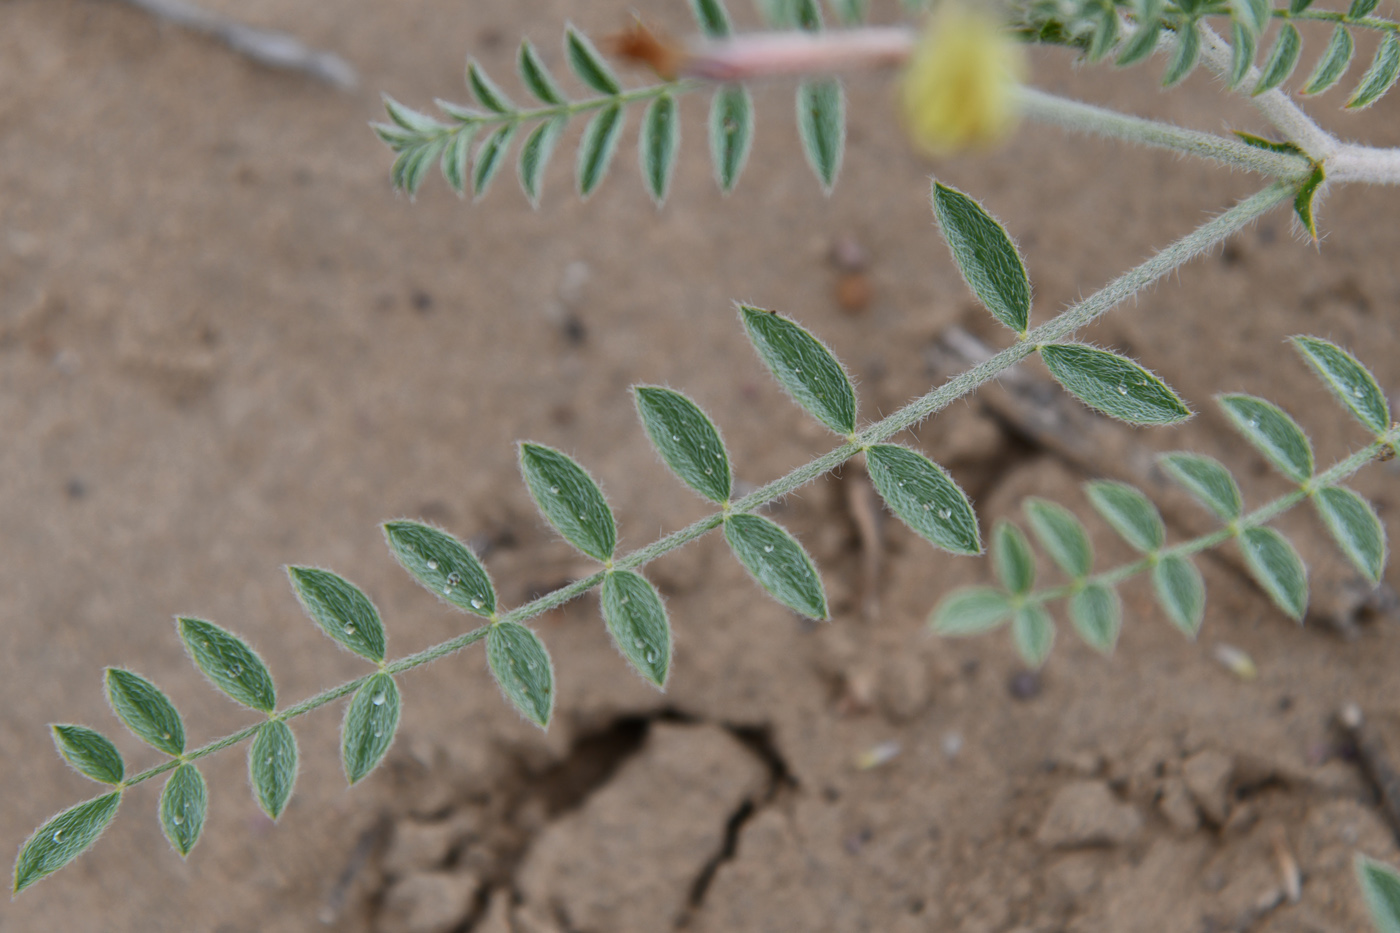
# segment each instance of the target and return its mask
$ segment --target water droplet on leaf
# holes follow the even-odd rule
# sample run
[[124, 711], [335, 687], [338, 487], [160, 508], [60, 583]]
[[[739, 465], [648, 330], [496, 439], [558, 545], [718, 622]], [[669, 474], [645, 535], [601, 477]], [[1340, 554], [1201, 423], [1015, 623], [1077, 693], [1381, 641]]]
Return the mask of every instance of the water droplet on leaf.
[[386, 697], [384, 693], [378, 693], [373, 697], [372, 702], [374, 706], [382, 706], [386, 701]]

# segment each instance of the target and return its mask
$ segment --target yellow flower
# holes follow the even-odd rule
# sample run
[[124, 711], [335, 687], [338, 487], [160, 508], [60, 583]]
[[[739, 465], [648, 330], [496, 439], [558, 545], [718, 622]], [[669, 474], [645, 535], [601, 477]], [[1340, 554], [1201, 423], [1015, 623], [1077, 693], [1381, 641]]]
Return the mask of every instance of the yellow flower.
[[985, 9], [983, 4], [968, 5], [958, 0], [944, 0], [912, 53], [904, 72], [900, 92], [905, 126], [918, 147], [935, 155], [972, 147], [985, 147], [1005, 139], [1017, 122], [1016, 90], [1027, 69], [1022, 46], [1005, 33], [996, 14]]

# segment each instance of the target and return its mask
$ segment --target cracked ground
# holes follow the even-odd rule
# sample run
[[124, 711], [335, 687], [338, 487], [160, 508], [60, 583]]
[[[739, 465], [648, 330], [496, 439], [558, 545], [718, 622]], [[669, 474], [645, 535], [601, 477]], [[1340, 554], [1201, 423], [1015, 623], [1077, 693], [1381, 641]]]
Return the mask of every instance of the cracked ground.
[[[933, 225], [928, 174], [975, 194], [1005, 221], [1027, 256], [1040, 321], [1245, 194], [1255, 182], [1201, 164], [1028, 126], [997, 153], [925, 163], [906, 150], [882, 76], [852, 80], [847, 165], [829, 200], [801, 164], [788, 86], [759, 88], [756, 149], [734, 197], [715, 192], [703, 145], [704, 100], [682, 99], [683, 153], [665, 210], [646, 199], [627, 136], [612, 175], [585, 204], [570, 194], [574, 126], [532, 211], [506, 174], [481, 204], [462, 203], [433, 178], [413, 203], [388, 189], [389, 155], [368, 130], [382, 91], [415, 106], [461, 97], [462, 59], [472, 53], [505, 85], [522, 34], [556, 67], [566, 19], [599, 36], [619, 28], [630, 8], [606, 2], [203, 0], [204, 7], [338, 51], [361, 70], [362, 89], [346, 94], [267, 69], [109, 0], [10, 0], [0, 4], [0, 522], [0, 701], [5, 706], [0, 836], [16, 847], [41, 820], [92, 791], [53, 754], [46, 723], [81, 722], [113, 735], [133, 768], [154, 764], [104, 707], [101, 669], [130, 666], [164, 687], [200, 744], [248, 723], [183, 658], [171, 617], [196, 614], [239, 632], [267, 657], [286, 702], [366, 672], [304, 619], [280, 568], [292, 562], [333, 568], [369, 592], [385, 617], [393, 657], [448, 639], [465, 625], [392, 563], [376, 524], [400, 516], [436, 522], [479, 549], [507, 606], [592, 571], [544, 527], [518, 477], [514, 443], [524, 438], [568, 450], [602, 480], [629, 550], [706, 513], [650, 452], [627, 391], [635, 383], [667, 384], [698, 399], [723, 430], [740, 483], [763, 484], [837, 442], [785, 399], [745, 342], [732, 300], [783, 310], [823, 337], [855, 375], [864, 419], [887, 413], [947, 375], [939, 343], [956, 327], [997, 347], [1004, 338], [966, 292]], [[1126, 628], [1112, 659], [1094, 654], [1065, 626], [1044, 672], [1026, 673], [1005, 636], [943, 642], [924, 635], [927, 612], [952, 586], [989, 579], [984, 561], [946, 557], [870, 507], [870, 489], [854, 465], [780, 502], [771, 513], [803, 540], [825, 575], [834, 619], [810, 625], [765, 598], [712, 536], [650, 566], [676, 627], [673, 678], [662, 695], [633, 675], [609, 643], [592, 596], [535, 620], [559, 671], [556, 722], [543, 734], [505, 706], [476, 648], [403, 677], [404, 721], [384, 767], [348, 791], [337, 760], [338, 715], [328, 709], [296, 721], [303, 765], [290, 807], [276, 826], [251, 801], [240, 751], [207, 759], [211, 807], [204, 837], [187, 862], [170, 853], [155, 822], [156, 787], [133, 789], [104, 839], [70, 868], [0, 908], [0, 929], [562, 933], [939, 930], [954, 933], [1317, 933], [1364, 928], [1352, 853], [1400, 860], [1370, 761], [1400, 761], [1400, 635], [1386, 611], [1356, 612], [1355, 586], [1310, 515], [1281, 523], [1310, 561], [1316, 613], [1300, 628], [1276, 612], [1226, 551], [1201, 563], [1211, 597], [1201, 638], [1189, 643], [1162, 617], [1141, 580], [1124, 590]], [[1062, 502], [1087, 520], [1103, 567], [1124, 547], [1091, 516], [1079, 484], [1099, 475], [1132, 480], [1161, 503], [1173, 541], [1198, 532], [1204, 517], [1145, 465], [1158, 450], [1194, 449], [1226, 461], [1256, 505], [1283, 488], [1211, 407], [1214, 392], [1249, 391], [1279, 403], [1311, 432], [1322, 464], [1363, 442], [1281, 342], [1311, 332], [1353, 349], [1389, 388], [1398, 387], [1395, 191], [1343, 190], [1323, 204], [1321, 245], [1303, 244], [1280, 212], [1109, 316], [1085, 338], [1136, 356], [1201, 412], [1185, 427], [1136, 432], [1035, 422], [1012, 384], [991, 388], [901, 438], [945, 465], [975, 500], [985, 530], [1033, 494]], [[1263, 129], [1243, 101], [1224, 101], [1203, 77], [1163, 95], [1151, 66], [1095, 86], [1059, 55], [1040, 55], [1034, 73], [1043, 86], [1203, 129]], [[1340, 135], [1400, 145], [1400, 94], [1361, 116], [1338, 114], [1332, 94], [1309, 105]], [[1354, 485], [1390, 519], [1398, 505], [1396, 461], [1364, 471]], [[640, 11], [672, 35], [688, 31], [685, 4], [669, 1]], [[1366, 741], [1338, 733], [1333, 717], [1348, 702], [1366, 713]], [[1258, 676], [1244, 681], [1215, 660], [1222, 644], [1249, 654]]]

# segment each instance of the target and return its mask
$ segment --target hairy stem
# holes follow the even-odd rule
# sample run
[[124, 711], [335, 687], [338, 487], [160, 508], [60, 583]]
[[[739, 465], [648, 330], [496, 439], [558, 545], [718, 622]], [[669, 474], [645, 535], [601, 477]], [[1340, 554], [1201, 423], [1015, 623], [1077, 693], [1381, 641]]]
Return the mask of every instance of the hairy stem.
[[[728, 515], [752, 512], [791, 493], [836, 468], [867, 447], [887, 439], [919, 423], [1035, 352], [1041, 344], [1062, 340], [1143, 289], [1294, 196], [1292, 184], [1278, 181], [1214, 218], [1042, 326], [1032, 329], [1023, 339], [870, 426], [831, 451], [773, 481], [719, 511], [614, 561], [613, 569], [636, 569], [720, 526]], [[571, 600], [601, 584], [609, 570], [600, 570], [497, 617], [493, 623], [524, 622]], [[398, 674], [452, 654], [484, 638], [490, 628], [486, 625], [380, 667], [385, 673]], [[138, 784], [187, 762], [202, 758], [247, 739], [257, 733], [259, 722], [124, 780], [122, 787]], [[289, 721], [352, 693], [372, 675], [367, 674], [331, 688], [272, 715], [270, 719]]]
[[[1358, 471], [1400, 440], [1400, 427], [1393, 428], [1375, 442], [1340, 461], [1299, 488], [1274, 500], [1239, 518], [1222, 528], [1186, 542], [1159, 551], [1154, 554], [1087, 577], [1084, 583], [1099, 583], [1113, 587], [1149, 569], [1162, 558], [1170, 556], [1186, 557], [1218, 546], [1251, 528], [1262, 527], [1308, 498], [1317, 490], [1338, 484]], [[1042, 604], [1072, 596], [1083, 586], [1068, 584], [1033, 592], [1023, 597], [1027, 603]]]

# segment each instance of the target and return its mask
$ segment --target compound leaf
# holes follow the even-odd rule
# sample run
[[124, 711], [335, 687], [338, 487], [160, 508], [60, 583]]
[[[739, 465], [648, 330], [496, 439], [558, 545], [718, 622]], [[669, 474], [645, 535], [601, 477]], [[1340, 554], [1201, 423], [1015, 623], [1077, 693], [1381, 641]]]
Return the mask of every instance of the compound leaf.
[[271, 673], [258, 655], [239, 637], [206, 621], [182, 617], [177, 620], [180, 637], [195, 664], [216, 687], [237, 702], [265, 713], [269, 713], [276, 707], [276, 693]]
[[540, 199], [544, 173], [558, 141], [567, 124], [567, 117], [557, 116], [548, 119], [537, 125], [527, 137], [520, 150], [518, 162], [518, 175], [522, 189], [533, 207], [537, 207]]
[[1386, 559], [1386, 543], [1384, 527], [1370, 504], [1356, 493], [1343, 487], [1325, 487], [1315, 491], [1313, 503], [1336, 543], [1353, 565], [1375, 583], [1380, 582]]
[[558, 450], [531, 443], [521, 443], [519, 452], [520, 466], [532, 497], [547, 520], [567, 540], [582, 552], [600, 561], [610, 560], [616, 548], [616, 525], [610, 509], [599, 486], [578, 463]]
[[1292, 23], [1285, 23], [1282, 28], [1268, 57], [1261, 70], [1261, 75], [1252, 93], [1256, 96], [1276, 87], [1289, 77], [1296, 66], [1302, 46], [1300, 33]]
[[566, 103], [566, 99], [533, 45], [527, 39], [522, 41], [517, 60], [518, 69], [523, 83], [539, 100], [548, 105], [562, 105]]
[[490, 578], [478, 559], [466, 546], [448, 533], [420, 522], [402, 520], [388, 522], [383, 525], [386, 540], [395, 558], [420, 584], [452, 605], [478, 616], [488, 618], [496, 611], [496, 595]]
[[717, 430], [711, 421], [695, 403], [681, 393], [655, 386], [636, 386], [634, 395], [641, 420], [650, 440], [667, 465], [680, 479], [697, 492], [716, 503], [727, 502], [732, 490], [732, 476], [728, 456]]
[[1389, 866], [1359, 854], [1356, 858], [1356, 869], [1369, 911], [1379, 933], [1400, 933], [1400, 873]]
[[1301, 621], [1307, 605], [1308, 595], [1306, 568], [1290, 543], [1276, 530], [1266, 527], [1248, 528], [1240, 534], [1240, 547], [1251, 575], [1280, 609], [1296, 620]]
[[1071, 597], [1068, 606], [1071, 622], [1087, 644], [1105, 654], [1111, 653], [1121, 630], [1122, 618], [1122, 605], [1116, 590], [1099, 583], [1090, 583]]
[[188, 855], [200, 838], [206, 817], [208, 804], [207, 785], [203, 776], [195, 765], [186, 762], [175, 769], [163, 787], [159, 807], [160, 821], [164, 834], [171, 845], [182, 858]]
[[525, 716], [541, 728], [547, 728], [551, 717], [554, 698], [554, 674], [551, 659], [544, 645], [534, 632], [520, 624], [507, 622], [494, 625], [487, 635], [487, 660], [493, 675], [508, 700]]
[[168, 698], [149, 681], [130, 671], [117, 668], [108, 668], [106, 672], [106, 692], [109, 703], [115, 713], [135, 735], [159, 750], [173, 756], [181, 755], [184, 751], [185, 735], [180, 715]]
[[740, 312], [747, 334], [763, 361], [783, 388], [806, 410], [823, 424], [839, 434], [850, 435], [855, 429], [856, 401], [850, 378], [830, 350], [801, 326], [775, 312], [741, 305]]
[[576, 170], [579, 196], [586, 199], [606, 175], [617, 147], [625, 121], [622, 105], [611, 105], [598, 112], [587, 124], [579, 146]]
[[601, 600], [604, 619], [615, 644], [630, 664], [656, 687], [664, 689], [669, 671], [672, 649], [670, 624], [659, 594], [653, 585], [640, 575], [629, 571], [615, 571], [607, 575], [602, 586]]
[[1137, 425], [1165, 425], [1179, 423], [1193, 414], [1182, 401], [1159, 377], [1132, 361], [1111, 352], [1081, 344], [1045, 344], [1039, 348], [1041, 356], [1054, 378], [1071, 394], [1090, 407], [1112, 417]]
[[680, 141], [680, 120], [675, 98], [664, 92], [649, 105], [644, 115], [639, 141], [639, 158], [642, 174], [653, 200], [658, 206], [665, 201], [670, 185]]
[[17, 894], [41, 879], [61, 869], [92, 845], [114, 818], [121, 796], [121, 791], [114, 791], [61, 812], [35, 831], [21, 848], [14, 867], [13, 892]]
[[393, 741], [401, 714], [401, 697], [396, 684], [389, 674], [377, 673], [366, 680], [357, 690], [349, 705], [342, 727], [341, 755], [344, 772], [350, 784], [354, 784], [371, 772], [380, 762]]
[[618, 95], [621, 91], [621, 85], [615, 75], [588, 38], [569, 25], [566, 32], [565, 45], [566, 56], [570, 66], [580, 80], [594, 90], [604, 95]]
[[70, 766], [85, 776], [98, 782], [115, 785], [121, 783], [124, 776], [124, 762], [119, 752], [110, 740], [94, 730], [78, 725], [56, 724], [51, 727], [55, 743], [60, 754]]
[[1391, 415], [1388, 402], [1371, 372], [1351, 355], [1334, 344], [1316, 337], [1294, 336], [1291, 341], [1333, 393], [1373, 435], [1383, 435], [1391, 425]]
[[1227, 468], [1214, 459], [1205, 456], [1183, 452], [1174, 452], [1162, 456], [1159, 462], [1194, 498], [1223, 521], [1230, 522], [1238, 518], [1242, 511], [1242, 500], [1238, 486]]
[[1347, 70], [1354, 53], [1354, 41], [1348, 28], [1343, 25], [1337, 25], [1327, 47], [1301, 92], [1306, 95], [1311, 95], [1321, 93], [1336, 84]]
[[732, 190], [747, 160], [752, 143], [754, 124], [752, 97], [747, 87], [731, 84], [718, 87], [712, 99], [709, 117], [709, 138], [711, 157], [716, 179], [723, 193], [727, 194]]
[[1345, 106], [1349, 109], [1362, 109], [1368, 107], [1386, 93], [1400, 77], [1400, 41], [1394, 31], [1389, 31], [1383, 37], [1371, 64]]
[[1276, 406], [1262, 399], [1247, 395], [1236, 394], [1219, 396], [1218, 402], [1238, 431], [1283, 474], [1298, 483], [1304, 482], [1312, 476], [1314, 463], [1312, 449], [1306, 436], [1294, 420]]
[[1094, 481], [1086, 485], [1087, 496], [1096, 510], [1132, 547], [1146, 554], [1160, 549], [1164, 543], [1165, 531], [1162, 520], [1155, 506], [1137, 489], [1126, 484], [1109, 481]]
[[1190, 638], [1195, 639], [1204, 618], [1205, 596], [1204, 582], [1201, 573], [1190, 560], [1180, 555], [1169, 554], [1165, 556], [1154, 566], [1152, 577], [1156, 597], [1172, 622]]
[[929, 625], [938, 634], [953, 636], [981, 634], [1004, 623], [1014, 613], [1014, 607], [1003, 590], [985, 586], [974, 586], [955, 590], [943, 599], [930, 616]]
[[934, 211], [944, 238], [965, 281], [978, 298], [998, 320], [1021, 335], [1027, 331], [1031, 301], [1030, 282], [1021, 256], [1003, 226], [977, 202], [962, 192], [935, 181], [932, 198]]
[[1042, 605], [1029, 604], [1017, 609], [1012, 622], [1012, 634], [1016, 648], [1027, 665], [1033, 668], [1041, 668], [1050, 655], [1055, 637], [1055, 627], [1049, 614]]
[[828, 195], [832, 190], [843, 159], [846, 131], [844, 90], [839, 80], [831, 78], [804, 81], [800, 83], [796, 93], [797, 119], [799, 132], [807, 160]]
[[296, 741], [290, 728], [284, 721], [274, 720], [261, 725], [251, 744], [248, 755], [249, 776], [255, 797], [263, 811], [273, 820], [278, 819], [291, 795], [298, 768], [298, 755]]
[[866, 450], [867, 466], [872, 483], [892, 512], [914, 531], [936, 546], [957, 554], [979, 554], [982, 548], [976, 515], [968, 498], [943, 468], [916, 451], [898, 445], [878, 444]]
[[799, 613], [814, 619], [825, 620], [828, 616], [827, 602], [820, 577], [810, 557], [798, 541], [779, 525], [764, 517], [748, 514], [736, 514], [725, 518], [724, 529], [726, 541], [738, 560], [763, 588], [779, 602]]
[[1092, 548], [1086, 530], [1074, 514], [1056, 503], [1038, 498], [1030, 498], [1025, 501], [1023, 507], [1034, 534], [1041, 546], [1055, 561], [1067, 575], [1076, 580], [1087, 576], [1092, 566]]
[[993, 562], [999, 578], [1008, 591], [1019, 596], [1027, 594], [1034, 584], [1035, 574], [1034, 558], [1024, 533], [1016, 526], [1004, 520], [998, 522], [993, 530], [992, 553]]
[[385, 632], [377, 609], [364, 593], [344, 578], [323, 569], [289, 565], [287, 572], [303, 608], [324, 633], [349, 650], [371, 661], [378, 662], [384, 660], [386, 640]]

